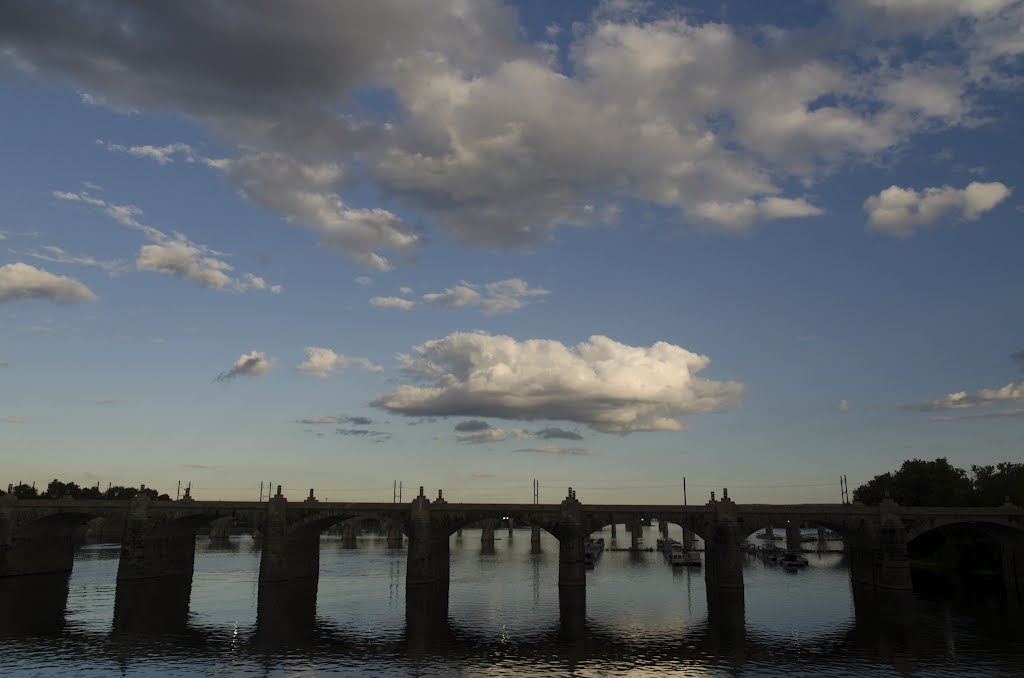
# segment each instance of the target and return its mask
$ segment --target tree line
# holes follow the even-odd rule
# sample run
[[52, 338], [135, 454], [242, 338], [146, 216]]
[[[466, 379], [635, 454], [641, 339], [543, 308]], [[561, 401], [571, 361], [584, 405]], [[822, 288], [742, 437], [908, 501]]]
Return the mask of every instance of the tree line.
[[1024, 463], [1001, 462], [995, 465], [971, 465], [970, 476], [966, 470], [951, 465], [946, 458], [939, 458], [932, 461], [915, 459], [904, 461], [899, 470], [878, 475], [853, 491], [853, 499], [869, 505], [878, 504], [886, 495], [899, 504], [905, 506], [1000, 506], [1007, 500], [1019, 506], [1024, 504]]
[[[40, 492], [35, 486], [21, 483], [9, 487], [9, 492], [19, 499], [49, 499], [54, 500], [69, 496], [75, 499], [129, 500], [144, 494], [154, 500], [170, 501], [169, 495], [144, 486], [136, 487], [128, 487], [117, 485], [110, 485], [105, 491], [96, 486], [83, 487], [72, 481], [66, 483], [54, 478], [48, 485], [45, 491]], [[0, 496], [7, 495], [8, 491], [0, 490]]]

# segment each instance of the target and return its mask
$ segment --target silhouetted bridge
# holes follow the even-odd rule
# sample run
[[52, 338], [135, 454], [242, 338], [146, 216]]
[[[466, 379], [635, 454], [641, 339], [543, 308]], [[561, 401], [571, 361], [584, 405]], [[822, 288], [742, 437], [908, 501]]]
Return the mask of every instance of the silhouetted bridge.
[[507, 518], [548, 531], [559, 543], [558, 582], [561, 602], [581, 609], [586, 579], [585, 538], [606, 526], [625, 523], [638, 535], [640, 522], [655, 518], [661, 523], [676, 523], [700, 537], [705, 542], [705, 577], [711, 615], [722, 600], [742, 606], [744, 556], [739, 546], [748, 535], [769, 526], [786, 527], [788, 546], [799, 549], [800, 525], [821, 526], [840, 534], [849, 553], [852, 582], [878, 590], [910, 591], [911, 585], [906, 543], [928, 532], [953, 525], [970, 524], [996, 538], [1003, 547], [1003, 577], [1014, 587], [1024, 582], [1024, 510], [1008, 503], [1000, 507], [902, 507], [887, 499], [877, 506], [846, 504], [743, 505], [734, 503], [723, 490], [723, 497], [698, 506], [581, 504], [572, 492], [559, 504], [449, 503], [440, 496], [431, 502], [422, 492], [410, 504], [322, 502], [311, 496], [302, 502], [290, 502], [279, 494], [266, 502], [210, 501], [153, 501], [143, 495], [130, 501], [80, 500], [18, 500], [9, 494], [0, 498], [0, 579], [70, 572], [73, 564], [75, 531], [96, 517], [123, 523], [114, 622], [130, 626], [131, 610], [160, 604], [172, 616], [187, 616], [195, 550], [195, 536], [198, 529], [226, 519], [248, 526], [261, 535], [259, 594], [261, 612], [270, 605], [276, 610], [315, 608], [321, 533], [333, 525], [375, 520], [385, 527], [390, 546], [401, 547], [403, 534], [408, 540], [406, 583], [408, 605], [447, 609], [450, 537], [463, 527], [479, 523], [490, 525]]

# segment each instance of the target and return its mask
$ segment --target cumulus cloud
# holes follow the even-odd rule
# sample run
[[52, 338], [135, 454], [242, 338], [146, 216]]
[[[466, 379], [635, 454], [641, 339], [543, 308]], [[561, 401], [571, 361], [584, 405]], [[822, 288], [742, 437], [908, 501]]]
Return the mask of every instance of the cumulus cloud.
[[823, 210], [811, 204], [804, 199], [790, 199], [775, 197], [769, 197], [758, 200], [747, 199], [735, 202], [704, 202], [696, 205], [694, 212], [698, 217], [730, 230], [745, 230], [755, 221], [816, 216], [823, 214]]
[[965, 220], [975, 220], [982, 214], [992, 209], [1011, 194], [1011, 189], [999, 182], [982, 183], [972, 182], [963, 189], [957, 189], [950, 186], [931, 187], [918, 191], [893, 185], [864, 201], [864, 209], [870, 214], [866, 229], [899, 238], [909, 238], [918, 230], [929, 225], [950, 212], [959, 212]]
[[962, 409], [988, 406], [994, 404], [1009, 402], [1024, 402], [1024, 382], [1012, 382], [998, 388], [982, 389], [974, 393], [963, 391], [954, 392], [935, 400], [926, 401], [915, 406], [917, 410], [926, 411]]
[[457, 442], [467, 444], [482, 444], [499, 442], [504, 441], [507, 437], [507, 433], [503, 429], [494, 427], [487, 423], [481, 420], [469, 420], [457, 423], [454, 428], [455, 435]]
[[[286, 12], [269, 0], [224, 0], [200, 13], [188, 3], [68, 3], [55, 0], [17, 0], [0, 5], [0, 59], [36, 79], [71, 83], [90, 102], [127, 110], [175, 110], [227, 142], [234, 157], [210, 162], [248, 199], [318, 231], [323, 242], [376, 269], [390, 268], [389, 252], [403, 253], [423, 240], [394, 210], [411, 208], [431, 219], [452, 239], [489, 246], [531, 248], [547, 240], [561, 226], [584, 227], [613, 221], [619, 201], [662, 206], [709, 228], [733, 231], [770, 219], [814, 216], [821, 211], [802, 195], [786, 195], [786, 185], [810, 185], [847, 163], [870, 160], [898, 149], [915, 135], [980, 120], [980, 95], [1014, 82], [1005, 71], [1024, 50], [1021, 3], [1008, 0], [856, 0], [828, 3], [818, 23], [810, 26], [742, 25], [702, 19], [654, 3], [607, 1], [565, 33], [565, 50], [552, 54], [553, 26], [542, 43], [526, 43], [514, 9], [497, 0], [377, 0], [371, 3], [291, 2]], [[124, 152], [162, 162], [191, 157], [188, 149], [172, 145], [124, 146]], [[346, 187], [364, 179], [379, 189], [382, 205], [352, 205], [341, 196]], [[914, 43], [913, 49], [889, 38], [907, 30], [929, 35], [954, 26], [956, 40]], [[388, 103], [375, 111], [359, 105], [359, 91], [385, 91]]]
[[408, 311], [415, 307], [416, 303], [415, 301], [393, 296], [385, 297], [376, 296], [369, 299], [369, 304], [375, 308]]
[[223, 372], [215, 378], [215, 381], [221, 382], [228, 381], [240, 376], [244, 376], [253, 377], [262, 375], [269, 371], [273, 366], [276, 361], [272, 358], [268, 358], [264, 352], [259, 352], [255, 350], [247, 354], [242, 354], [234, 364], [230, 370]]
[[250, 153], [234, 160], [223, 160], [210, 164], [224, 171], [227, 178], [238, 186], [241, 194], [251, 201], [286, 215], [287, 220], [303, 223], [315, 229], [321, 236], [323, 245], [341, 250], [362, 264], [384, 272], [392, 267], [391, 262], [376, 251], [381, 249], [408, 250], [419, 244], [419, 237], [392, 212], [379, 208], [354, 208], [347, 205], [333, 189], [343, 177], [342, 167], [333, 163], [305, 163], [280, 153]]
[[21, 262], [0, 266], [0, 304], [16, 301], [45, 300], [60, 304], [69, 304], [93, 301], [97, 298], [88, 287], [73, 278], [52, 274], [46, 271]]
[[347, 357], [337, 353], [331, 349], [322, 347], [306, 347], [307, 359], [298, 365], [298, 370], [325, 380], [336, 369], [345, 369], [351, 365], [355, 365], [371, 372], [381, 372], [383, 368], [369, 360], [361, 357]]
[[647, 347], [629, 346], [599, 335], [571, 347], [556, 341], [534, 339], [520, 342], [510, 337], [460, 332], [413, 347], [412, 353], [398, 355], [403, 371], [425, 385], [404, 384], [371, 404], [407, 416], [471, 416], [523, 420], [567, 420], [586, 425], [598, 431], [617, 433], [662, 430], [684, 430], [682, 419], [691, 415], [734, 407], [742, 400], [744, 388], [740, 383], [716, 381], [695, 376], [710, 363], [710, 358], [662, 341]]

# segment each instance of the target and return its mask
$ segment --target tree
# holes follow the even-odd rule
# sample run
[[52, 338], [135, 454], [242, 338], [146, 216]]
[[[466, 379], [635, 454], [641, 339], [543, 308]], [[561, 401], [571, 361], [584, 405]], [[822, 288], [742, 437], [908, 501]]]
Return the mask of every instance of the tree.
[[984, 506], [999, 506], [1008, 498], [1013, 503], [1020, 505], [1024, 502], [1024, 463], [999, 462], [995, 467], [991, 465], [983, 466], [972, 465], [971, 470], [974, 475], [974, 488], [977, 504]]
[[34, 499], [38, 497], [38, 493], [35, 487], [23, 483], [12, 487], [12, 494], [19, 499]]
[[873, 506], [883, 500], [886, 493], [901, 506], [964, 506], [974, 504], [974, 487], [965, 470], [951, 466], [944, 457], [931, 461], [914, 459], [905, 461], [897, 472], [882, 474], [854, 490], [853, 499]]

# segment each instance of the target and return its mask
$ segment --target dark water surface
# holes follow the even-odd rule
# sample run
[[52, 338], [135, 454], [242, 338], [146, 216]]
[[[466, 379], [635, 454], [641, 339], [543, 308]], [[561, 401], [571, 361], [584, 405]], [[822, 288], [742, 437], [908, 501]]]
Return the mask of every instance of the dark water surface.
[[[461, 539], [452, 538], [448, 619], [406, 619], [405, 550], [388, 550], [383, 539], [360, 537], [357, 549], [344, 549], [340, 539], [323, 536], [315, 616], [306, 628], [289, 610], [290, 599], [274, 604], [278, 625], [258, 624], [257, 585], [260, 553], [249, 537], [237, 537], [218, 547], [198, 537], [188, 625], [166, 633], [113, 633], [118, 545], [85, 546], [77, 554], [65, 601], [42, 586], [21, 585], [0, 590], [4, 606], [0, 628], [0, 676], [133, 676], [504, 675], [883, 676], [1024, 676], [1024, 624], [1020, 601], [1001, 586], [978, 591], [914, 580], [920, 591], [892, 602], [851, 589], [847, 564], [842, 553], [807, 553], [811, 566], [793, 573], [750, 557], [745, 569], [745, 607], [709, 616], [702, 569], [671, 569], [659, 553], [606, 552], [588, 575], [585, 608], [559, 597], [557, 582], [558, 542], [544, 533], [541, 554], [531, 555], [529, 530], [517, 531], [511, 541], [503, 531], [492, 556], [483, 554], [478, 531], [466, 530]], [[146, 613], [173, 619], [177, 612], [156, 601]]]

